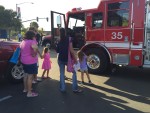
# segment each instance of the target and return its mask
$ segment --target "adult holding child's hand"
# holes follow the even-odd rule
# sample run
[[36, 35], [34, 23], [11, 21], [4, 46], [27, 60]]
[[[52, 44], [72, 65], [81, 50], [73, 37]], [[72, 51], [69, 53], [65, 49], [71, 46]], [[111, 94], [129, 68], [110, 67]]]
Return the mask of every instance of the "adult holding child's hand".
[[[71, 56], [72, 56], [75, 62], [76, 63], [77, 63], [77, 59], [75, 54], [75, 50], [74, 52], [72, 45], [72, 40], [69, 39], [69, 36], [71, 39], [70, 34], [70, 32], [67, 32], [67, 36], [66, 37], [66, 33], [64, 28], [60, 28], [60, 41], [58, 43], [57, 48], [58, 58], [58, 62], [60, 73], [60, 90], [61, 92], [65, 92], [66, 91], [65, 78], [65, 74], [64, 76], [65, 70], [65, 65], [67, 65], [68, 61], [68, 52], [69, 52], [68, 50], [70, 49]], [[72, 77], [72, 81], [73, 81], [72, 85], [72, 89], [74, 93], [79, 93], [83, 91], [81, 90], [78, 89], [77, 79], [76, 72], [74, 69], [72, 73], [73, 74]]]

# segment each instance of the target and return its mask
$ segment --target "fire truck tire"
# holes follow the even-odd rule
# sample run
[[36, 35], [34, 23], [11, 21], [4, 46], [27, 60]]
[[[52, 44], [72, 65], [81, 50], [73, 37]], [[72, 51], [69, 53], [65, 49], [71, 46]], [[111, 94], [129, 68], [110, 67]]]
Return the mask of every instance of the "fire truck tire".
[[91, 73], [95, 73], [93, 74], [99, 73], [103, 73], [107, 70], [108, 62], [107, 56], [102, 50], [98, 49], [90, 49], [90, 51], [89, 49], [87, 53], [88, 57], [87, 62], [88, 67], [88, 71]]

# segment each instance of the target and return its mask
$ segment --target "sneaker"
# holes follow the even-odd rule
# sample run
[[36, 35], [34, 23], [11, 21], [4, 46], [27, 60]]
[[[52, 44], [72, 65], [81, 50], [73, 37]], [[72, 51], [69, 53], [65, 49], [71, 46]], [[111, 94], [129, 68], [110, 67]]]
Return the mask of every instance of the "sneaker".
[[23, 93], [26, 93], [28, 91], [25, 89], [24, 88]]
[[33, 79], [32, 83], [35, 84], [38, 82], [34, 80]]
[[38, 93], [32, 92], [33, 93], [29, 93], [28, 92], [27, 97], [34, 97], [38, 96]]
[[37, 81], [40, 82], [43, 80], [41, 78], [37, 78]]
[[74, 93], [82, 93], [84, 91], [77, 89], [79, 90], [73, 90]]

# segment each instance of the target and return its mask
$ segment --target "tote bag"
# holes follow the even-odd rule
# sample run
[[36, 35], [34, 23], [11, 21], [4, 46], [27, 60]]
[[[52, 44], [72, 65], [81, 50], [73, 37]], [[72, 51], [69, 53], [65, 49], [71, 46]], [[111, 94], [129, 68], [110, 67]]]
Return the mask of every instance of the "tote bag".
[[11, 62], [17, 64], [19, 60], [20, 54], [20, 50], [21, 50], [19, 46], [18, 49], [17, 47], [13, 54], [10, 60], [8, 61]]
[[74, 66], [73, 68], [74, 62], [74, 61], [71, 55], [70, 48], [70, 43], [71, 37], [69, 37], [69, 43], [68, 52], [68, 56], [67, 69], [68, 72], [73, 72], [74, 70]]

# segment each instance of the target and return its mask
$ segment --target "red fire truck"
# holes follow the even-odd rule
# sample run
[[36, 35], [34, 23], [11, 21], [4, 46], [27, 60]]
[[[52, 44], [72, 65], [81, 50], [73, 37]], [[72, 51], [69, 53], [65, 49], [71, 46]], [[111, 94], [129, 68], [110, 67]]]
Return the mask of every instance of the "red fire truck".
[[[107, 70], [110, 64], [124, 66], [130, 66], [145, 67], [150, 68], [150, 12], [150, 0], [101, 0], [97, 8], [84, 10], [80, 8], [75, 8], [70, 11], [65, 15], [61, 13], [51, 11], [51, 24], [52, 28], [51, 28], [53, 37], [55, 37], [53, 34], [54, 33], [53, 28], [58, 26], [59, 27], [63, 27], [71, 29], [73, 34], [73, 44], [75, 48], [80, 48], [88, 55], [88, 59], [87, 63], [90, 72], [95, 73], [101, 73]], [[84, 39], [86, 43], [84, 45]], [[55, 41], [55, 38], [52, 40]], [[56, 20], [53, 18], [57, 18]]]

